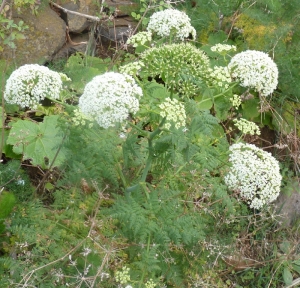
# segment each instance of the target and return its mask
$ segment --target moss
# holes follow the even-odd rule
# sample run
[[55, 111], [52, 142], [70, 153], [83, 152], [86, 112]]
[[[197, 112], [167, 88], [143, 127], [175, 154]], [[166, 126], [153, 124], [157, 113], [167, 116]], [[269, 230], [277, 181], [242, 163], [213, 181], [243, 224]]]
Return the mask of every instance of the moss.
[[270, 38], [274, 38], [276, 27], [275, 25], [264, 25], [259, 21], [253, 18], [252, 18], [245, 14], [241, 14], [235, 23], [235, 27], [238, 29], [242, 30], [242, 34], [245, 39], [247, 42], [250, 49], [253, 49], [264, 50], [269, 46], [270, 42]]

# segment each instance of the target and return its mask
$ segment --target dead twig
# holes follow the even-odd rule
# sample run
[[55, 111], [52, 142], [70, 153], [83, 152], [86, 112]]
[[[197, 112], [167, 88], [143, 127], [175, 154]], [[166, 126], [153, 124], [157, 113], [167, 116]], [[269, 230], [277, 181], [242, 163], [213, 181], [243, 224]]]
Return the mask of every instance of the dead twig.
[[93, 21], [100, 22], [102, 20], [106, 20], [110, 18], [108, 15], [102, 15], [101, 18], [97, 17], [98, 16], [93, 16], [86, 14], [70, 10], [63, 7], [51, 1], [50, 0], [51, 5], [55, 6], [57, 8], [61, 9], [63, 12], [75, 15], [89, 19]]

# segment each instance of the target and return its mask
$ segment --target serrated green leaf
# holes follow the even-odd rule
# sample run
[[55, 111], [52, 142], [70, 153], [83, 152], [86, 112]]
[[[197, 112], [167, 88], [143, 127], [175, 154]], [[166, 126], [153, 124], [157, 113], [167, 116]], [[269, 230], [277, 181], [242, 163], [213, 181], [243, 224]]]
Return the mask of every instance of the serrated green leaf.
[[[33, 165], [38, 165], [45, 169], [47, 169], [52, 162], [59, 147], [63, 140], [63, 134], [61, 129], [57, 125], [58, 115], [53, 115], [44, 117], [44, 121], [41, 123], [37, 123], [27, 120], [20, 120], [12, 124], [12, 128], [7, 140], [7, 144], [13, 145], [13, 152], [17, 154], [23, 154], [23, 159], [30, 159]], [[55, 160], [54, 166], [60, 166], [63, 162], [65, 158], [64, 149], [61, 149]]]
[[290, 285], [292, 284], [293, 278], [292, 274], [289, 269], [288, 267], [285, 267], [283, 271], [283, 279], [286, 285]]

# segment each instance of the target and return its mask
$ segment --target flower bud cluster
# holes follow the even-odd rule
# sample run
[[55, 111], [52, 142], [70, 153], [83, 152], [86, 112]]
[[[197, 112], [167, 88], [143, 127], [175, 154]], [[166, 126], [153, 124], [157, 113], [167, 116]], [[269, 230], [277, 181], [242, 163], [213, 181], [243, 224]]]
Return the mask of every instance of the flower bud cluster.
[[232, 45], [218, 43], [218, 44], [215, 45], [211, 47], [211, 51], [221, 53], [219, 54], [223, 54], [232, 51], [236, 51], [236, 46]]
[[107, 72], [107, 73], [94, 77], [85, 87], [83, 94], [79, 99], [79, 108], [84, 115], [98, 122], [99, 125], [104, 128], [113, 127], [117, 123], [121, 123], [128, 118], [129, 113], [135, 114], [139, 109], [139, 100], [142, 95], [142, 89], [136, 84], [134, 79], [130, 75], [111, 72]]
[[260, 209], [265, 205], [275, 200], [279, 195], [282, 176], [281, 175], [278, 161], [269, 153], [251, 144], [236, 143], [230, 146], [230, 153], [229, 160], [232, 165], [229, 172], [225, 177], [224, 180], [229, 189], [239, 193], [242, 199], [246, 201], [251, 206], [249, 208]]
[[130, 280], [130, 276], [129, 274], [130, 268], [129, 268], [125, 266], [123, 266], [121, 271], [117, 271], [115, 275], [116, 282], [120, 283], [121, 284], [125, 284], [129, 282]]
[[229, 100], [231, 101], [232, 105], [235, 109], [238, 109], [242, 102], [242, 100], [240, 96], [236, 94], [234, 94]]
[[178, 92], [183, 95], [189, 97], [195, 96], [201, 88], [195, 81], [205, 82], [209, 74], [209, 59], [205, 53], [189, 43], [181, 43], [176, 44], [164, 45], [160, 47], [156, 47], [146, 50], [140, 57], [140, 61], [144, 63], [144, 67], [142, 67], [140, 75], [147, 78], [150, 76], [154, 78], [158, 76], [158, 77], [162, 78], [167, 87]]
[[152, 34], [151, 32], [143, 31], [145, 32], [140, 32], [132, 36], [127, 40], [127, 44], [131, 44], [134, 47], [136, 47], [140, 45], [144, 45], [148, 42], [151, 42], [152, 40]]
[[214, 66], [214, 68], [210, 70], [210, 74], [207, 82], [208, 82], [209, 85], [212, 85], [218, 87], [227, 89], [229, 88], [229, 84], [232, 82], [231, 77], [229, 71], [227, 67], [219, 66]]
[[129, 63], [124, 65], [119, 68], [120, 73], [129, 75], [133, 76], [138, 75], [141, 69], [144, 65], [145, 64], [140, 61], [135, 61], [137, 62], [129, 62]]
[[16, 104], [24, 108], [28, 108], [35, 109], [39, 105], [40, 101], [47, 97], [51, 99], [57, 99], [60, 97], [60, 93], [62, 89], [62, 80], [60, 74], [54, 71], [52, 71], [47, 67], [36, 64], [27, 64], [20, 67], [11, 74], [6, 83], [4, 97], [7, 102], [11, 104]]
[[265, 53], [260, 51], [248, 50], [243, 52], [236, 54], [231, 60], [228, 66], [232, 77], [238, 81], [240, 81], [240, 85], [243, 87], [247, 87], [252, 88], [257, 91], [263, 96], [267, 96], [271, 94], [276, 88], [278, 83], [278, 70], [277, 66], [273, 60]]
[[166, 101], [159, 105], [160, 110], [161, 108], [160, 114], [162, 118], [166, 117], [166, 121], [164, 127], [169, 130], [171, 127], [173, 123], [175, 127], [177, 129], [186, 125], [186, 120], [185, 122], [186, 117], [184, 105], [181, 103], [176, 99], [170, 99], [169, 97], [164, 100]]
[[80, 109], [76, 109], [72, 112], [74, 112], [74, 116], [72, 118], [72, 123], [76, 126], [80, 126], [78, 125], [84, 126], [88, 123], [89, 128], [90, 128], [94, 125], [92, 124], [94, 123], [90, 122], [94, 120], [90, 117], [89, 117], [81, 112]]
[[194, 40], [196, 37], [196, 30], [191, 26], [190, 19], [187, 14], [181, 11], [173, 9], [167, 9], [162, 11], [156, 12], [151, 16], [147, 28], [148, 31], [156, 34], [161, 37], [168, 37], [172, 35], [177, 39], [182, 41], [191, 35]]
[[260, 129], [254, 122], [246, 120], [247, 119], [241, 118], [239, 119], [235, 119], [232, 121], [236, 123], [234, 124], [242, 133], [246, 135], [246, 134], [255, 135], [260, 135], [261, 133]]
[[145, 287], [148, 288], [155, 288], [156, 286], [156, 285], [151, 278], [150, 280], [149, 280], [145, 283]]

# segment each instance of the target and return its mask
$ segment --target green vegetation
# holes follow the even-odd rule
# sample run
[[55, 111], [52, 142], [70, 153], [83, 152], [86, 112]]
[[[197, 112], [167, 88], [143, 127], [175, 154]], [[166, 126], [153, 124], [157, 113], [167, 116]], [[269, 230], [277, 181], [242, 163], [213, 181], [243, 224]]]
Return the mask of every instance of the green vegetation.
[[[129, 50], [116, 50], [113, 58], [102, 59], [81, 54], [72, 55], [68, 60], [50, 64], [58, 85], [37, 76], [33, 80], [29, 76], [36, 67], [28, 64], [18, 78], [25, 86], [13, 87], [14, 81], [7, 81], [14, 69], [1, 62], [4, 71], [2, 78], [0, 192], [0, 287], [118, 287], [122, 288], [187, 287], [245, 288], [258, 287], [298, 287], [300, 275], [299, 219], [295, 219], [290, 226], [284, 225], [282, 216], [262, 187], [274, 187], [274, 196], [279, 191], [286, 194], [299, 188], [300, 165], [299, 114], [299, 67], [296, 47], [300, 31], [298, 24], [300, 5], [297, 0], [225, 1], [221, 0], [201, 1], [178, 2], [176, 8], [186, 12], [197, 32], [195, 41], [187, 39], [181, 42], [173, 37], [178, 31], [173, 26], [167, 37], [142, 34]], [[164, 3], [141, 1], [139, 8], [133, 15], [140, 23], [138, 30], [145, 31], [152, 13], [170, 7]], [[241, 143], [250, 143], [256, 145], [255, 163], [250, 159], [232, 159], [232, 146]], [[278, 163], [282, 178], [273, 179], [266, 173], [259, 174], [251, 173], [255, 168], [274, 170]], [[0, 36], [4, 39], [12, 28], [23, 31], [16, 26], [5, 26], [7, 18], [0, 16]], [[51, 99], [46, 92], [40, 95], [39, 91], [53, 91], [59, 87], [60, 98]], [[249, 49], [265, 52], [245, 54], [242, 62], [236, 55]], [[28, 103], [24, 109], [15, 104], [21, 96]], [[251, 146], [241, 145], [239, 149], [246, 155]], [[231, 176], [244, 181], [230, 186]], [[13, 38], [3, 43], [13, 48]], [[255, 81], [247, 84], [247, 72]], [[10, 104], [6, 102], [8, 91], [17, 91], [10, 94]], [[129, 75], [121, 79], [118, 75], [120, 71]], [[30, 106], [37, 98], [40, 104], [36, 107]], [[246, 61], [253, 63], [243, 72]], [[271, 71], [272, 78], [262, 75]], [[278, 86], [276, 77], [277, 66], [279, 71]], [[15, 4], [21, 6], [25, 4], [19, 1]], [[99, 84], [107, 76], [107, 82]]]

